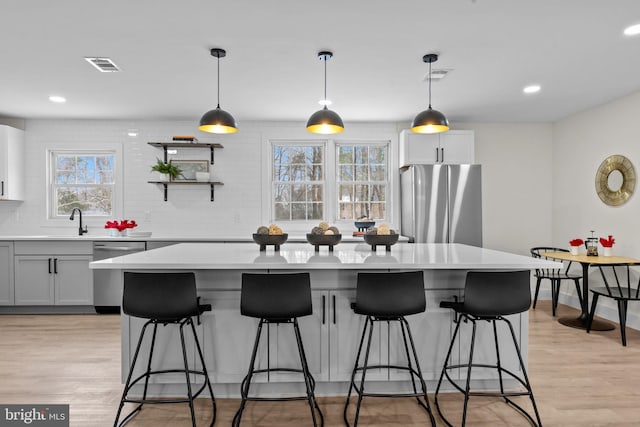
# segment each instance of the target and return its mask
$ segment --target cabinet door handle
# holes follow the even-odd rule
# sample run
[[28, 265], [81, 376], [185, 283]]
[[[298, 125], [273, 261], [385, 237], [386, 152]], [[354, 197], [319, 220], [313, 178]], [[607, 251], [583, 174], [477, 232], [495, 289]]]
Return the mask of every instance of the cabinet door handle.
[[4, 196], [4, 181], [2, 181], [1, 184], [1, 191], [0, 195], [3, 196]]
[[437, 147], [435, 148], [436, 156], [436, 163], [440, 162], [439, 161], [439, 151]]
[[55, 258], [53, 259], [54, 265], [54, 274], [58, 274], [57, 267], [57, 258]]
[[48, 273], [51, 274], [52, 272], [51, 263], [52, 259], [50, 257], [48, 260]]
[[441, 162], [444, 162], [444, 148], [441, 148]]
[[336, 315], [336, 298], [335, 294], [333, 295], [332, 296], [332, 305], [333, 307], [332, 312], [333, 318], [333, 322], [334, 326], [337, 322]]
[[322, 324], [323, 326], [326, 322], [326, 298], [324, 294], [322, 297]]

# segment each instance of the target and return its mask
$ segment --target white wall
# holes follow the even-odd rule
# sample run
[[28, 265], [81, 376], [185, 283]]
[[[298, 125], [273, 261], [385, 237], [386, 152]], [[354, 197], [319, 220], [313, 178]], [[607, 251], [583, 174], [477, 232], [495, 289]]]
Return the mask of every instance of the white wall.
[[[70, 222], [62, 227], [51, 227], [46, 223], [45, 147], [59, 143], [73, 142], [98, 147], [104, 143], [121, 143], [123, 148], [125, 188], [123, 218], [135, 218], [141, 226], [157, 235], [180, 236], [213, 236], [250, 235], [264, 220], [261, 213], [262, 183], [261, 145], [264, 135], [293, 134], [297, 128], [306, 140], [315, 137], [304, 131], [303, 123], [242, 123], [241, 131], [233, 135], [217, 136], [196, 131], [192, 121], [148, 121], [26, 120], [26, 153], [28, 161], [26, 189], [27, 198], [23, 203], [0, 203], [0, 235], [29, 234], [72, 234], [78, 225]], [[529, 247], [551, 241], [550, 175], [539, 173], [540, 165], [548, 164], [551, 153], [551, 126], [543, 124], [466, 124], [455, 128], [475, 130], [476, 139], [476, 162], [483, 165], [483, 194], [484, 244], [488, 247], [527, 255]], [[210, 203], [207, 187], [169, 187], [169, 201], [164, 202], [161, 187], [146, 183], [150, 178], [149, 167], [163, 154], [161, 150], [148, 145], [147, 141], [166, 140], [175, 134], [196, 134], [201, 141], [222, 143], [225, 148], [215, 151], [216, 160], [211, 173], [226, 185], [216, 188], [215, 201]], [[397, 143], [398, 130], [404, 128], [405, 124], [376, 124], [359, 123], [348, 125], [341, 139], [395, 135]], [[105, 233], [100, 222], [88, 223], [93, 234]], [[127, 129], [138, 129], [138, 137], [127, 137]], [[196, 158], [192, 152], [177, 157]], [[197, 157], [208, 158], [206, 151]]]
[[[636, 194], [630, 198], [626, 204], [616, 207], [605, 205], [596, 194], [595, 187], [596, 170], [605, 158], [613, 154], [621, 154], [630, 159], [636, 169], [636, 174], [640, 174], [640, 92], [572, 116], [555, 123], [553, 127], [553, 173], [554, 177], [553, 196], [553, 243], [564, 248], [572, 238], [590, 236], [590, 230], [595, 230], [595, 237], [611, 235], [615, 237], [614, 253], [634, 258], [640, 258], [640, 196]], [[617, 320], [617, 313], [610, 300], [603, 298], [599, 305], [604, 308], [598, 313]], [[639, 309], [630, 304], [629, 326], [640, 328]], [[563, 300], [578, 306], [571, 285], [563, 289]], [[590, 285], [596, 286], [601, 283], [599, 272], [592, 268], [590, 275]], [[640, 191], [636, 182], [636, 193]]]

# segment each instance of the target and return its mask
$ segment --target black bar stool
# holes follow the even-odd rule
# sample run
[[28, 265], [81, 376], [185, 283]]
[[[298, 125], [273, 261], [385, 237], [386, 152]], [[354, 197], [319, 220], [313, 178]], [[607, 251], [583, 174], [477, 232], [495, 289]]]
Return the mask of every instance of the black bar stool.
[[[366, 316], [365, 323], [354, 366], [351, 377], [350, 385], [343, 413], [344, 422], [349, 426], [347, 412], [352, 389], [357, 393], [358, 397], [353, 425], [357, 427], [363, 397], [415, 397], [419, 405], [427, 411], [432, 427], [436, 425], [428, 398], [426, 384], [422, 375], [414, 343], [409, 326], [405, 316], [424, 312], [426, 307], [423, 273], [419, 271], [413, 272], [367, 273], [358, 273], [357, 279], [356, 302], [351, 306], [355, 313]], [[407, 360], [407, 366], [387, 365], [378, 365], [372, 366], [368, 364], [374, 324], [380, 322], [393, 322], [399, 322]], [[411, 377], [413, 393], [398, 393], [390, 394], [365, 392], [365, 379], [367, 370], [378, 368], [396, 369], [408, 371]], [[365, 337], [367, 337], [367, 344], [363, 363], [360, 367], [360, 360]], [[361, 371], [360, 385], [356, 384], [355, 378], [357, 371]], [[420, 384], [420, 392], [416, 386], [416, 378]]]
[[[211, 310], [211, 304], [201, 305], [196, 293], [195, 273], [142, 273], [124, 272], [123, 309], [124, 314], [149, 320], [143, 326], [129, 371], [114, 423], [114, 427], [124, 425], [141, 410], [144, 404], [188, 403], [193, 427], [196, 423], [193, 401], [207, 388], [211, 396], [213, 416], [210, 426], [213, 426], [216, 419], [216, 404], [201, 348], [192, 319], [195, 315], [199, 321], [201, 313]], [[158, 325], [177, 324], [179, 327], [184, 367], [180, 369], [151, 370], [152, 360]], [[187, 397], [178, 399], [147, 399], [147, 393], [150, 376], [166, 373], [185, 373], [187, 388]], [[132, 380], [133, 373], [145, 333], [149, 325], [154, 325], [146, 372]], [[189, 369], [183, 327], [190, 326], [203, 370]], [[144, 391], [141, 399], [128, 397], [130, 389], [144, 379]], [[193, 394], [190, 375], [202, 375], [204, 382], [201, 387]], [[138, 405], [118, 424], [121, 413], [125, 403], [137, 403]]]
[[[315, 381], [309, 370], [297, 319], [312, 314], [312, 306], [310, 280], [309, 273], [290, 273], [266, 274], [242, 273], [241, 303], [241, 315], [260, 319], [252, 352], [248, 373], [244, 378], [241, 385], [241, 404], [232, 421], [232, 426], [239, 427], [247, 401], [275, 401], [308, 400], [314, 427], [318, 425], [316, 410], [320, 420], [320, 425], [324, 426], [324, 418], [315, 398]], [[263, 326], [268, 324], [292, 324], [302, 369], [269, 366], [265, 369], [255, 369], [255, 362]], [[296, 372], [302, 374], [305, 382], [306, 396], [299, 396], [278, 398], [249, 396], [249, 391], [252, 379], [255, 374], [271, 372]]]
[[[543, 427], [540, 418], [526, 370], [511, 322], [504, 316], [526, 312], [531, 304], [530, 273], [527, 269], [523, 271], [483, 271], [469, 272], [466, 277], [464, 302], [442, 301], [440, 307], [453, 309], [456, 313], [456, 326], [437, 387], [435, 397], [436, 409], [447, 426], [453, 426], [444, 416], [438, 402], [438, 395], [444, 376], [459, 391], [464, 394], [464, 400], [461, 426], [465, 426], [469, 396], [500, 397], [522, 413], [534, 426]], [[473, 363], [477, 321], [492, 322], [496, 352], [496, 365]], [[501, 366], [496, 321], [505, 321], [509, 328], [522, 371], [522, 378]], [[473, 323], [468, 363], [453, 365], [448, 364], [461, 324], [462, 320]], [[470, 390], [472, 368], [492, 368], [497, 370], [500, 387], [500, 392], [474, 392]], [[505, 391], [503, 384], [503, 373], [520, 382], [527, 391]], [[536, 419], [535, 421], [528, 412], [510, 398], [516, 396], [529, 396], [532, 404]], [[449, 370], [467, 368], [467, 376], [464, 388], [451, 378]]]

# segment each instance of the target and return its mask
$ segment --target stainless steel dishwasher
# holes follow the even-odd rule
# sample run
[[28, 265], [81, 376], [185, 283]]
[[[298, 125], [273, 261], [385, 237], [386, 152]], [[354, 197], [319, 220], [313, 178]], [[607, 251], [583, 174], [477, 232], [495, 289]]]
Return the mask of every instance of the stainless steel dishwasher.
[[[121, 294], [123, 285], [121, 271], [117, 270], [102, 270], [96, 269], [94, 272], [94, 305], [97, 313], [119, 313], [121, 302]], [[105, 241], [103, 242], [94, 242], [93, 249], [93, 259], [96, 261], [130, 254], [146, 250], [146, 242], [142, 241]]]

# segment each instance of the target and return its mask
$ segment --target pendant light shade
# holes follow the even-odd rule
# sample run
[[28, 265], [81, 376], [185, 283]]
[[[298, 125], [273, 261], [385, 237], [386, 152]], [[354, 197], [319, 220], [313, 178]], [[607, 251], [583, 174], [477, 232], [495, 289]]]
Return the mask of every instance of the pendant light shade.
[[[323, 108], [312, 114], [307, 123], [306, 128], [309, 132], [321, 134], [334, 134], [344, 131], [344, 125], [342, 120], [337, 113], [327, 108], [326, 103]], [[333, 57], [333, 52], [323, 51], [318, 53], [318, 58], [324, 62], [324, 101], [327, 102], [327, 81], [326, 62]]]
[[428, 63], [429, 65], [429, 104], [428, 109], [421, 112], [412, 120], [411, 131], [417, 133], [439, 133], [449, 130], [449, 123], [444, 114], [437, 110], [434, 110], [431, 105], [431, 64], [439, 58], [436, 54], [428, 54], [423, 57], [423, 62]]
[[237, 124], [232, 115], [226, 111], [221, 109], [219, 100], [220, 96], [220, 58], [226, 57], [226, 53], [225, 49], [215, 48], [210, 51], [212, 56], [218, 58], [217, 89], [217, 97], [218, 99], [216, 108], [208, 111], [204, 114], [200, 120], [199, 126], [199, 130], [210, 133], [223, 134], [234, 133], [238, 131]]

